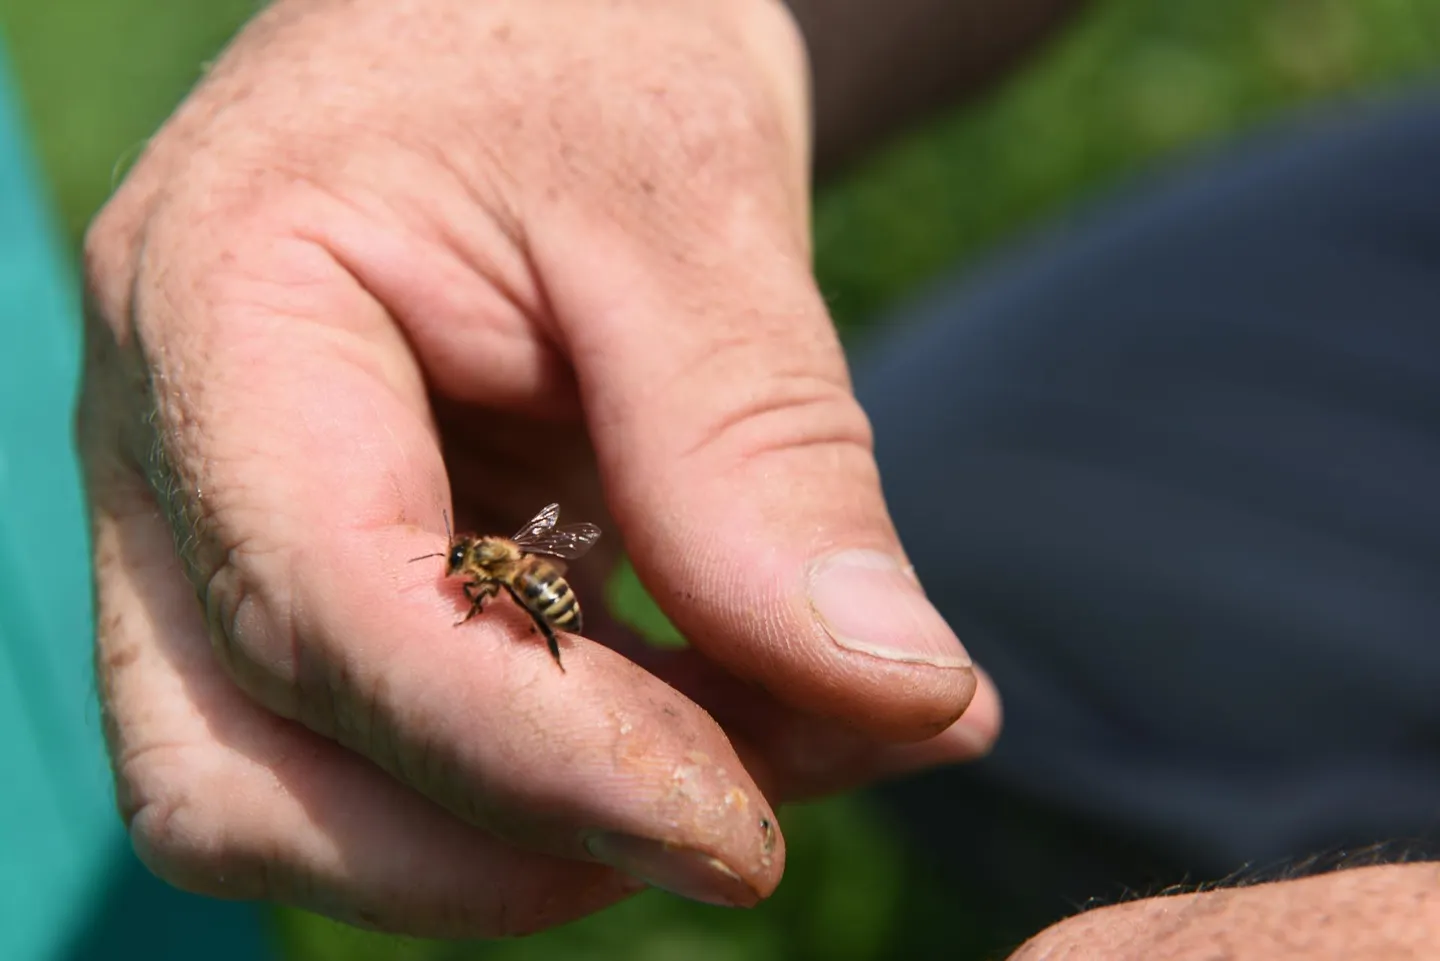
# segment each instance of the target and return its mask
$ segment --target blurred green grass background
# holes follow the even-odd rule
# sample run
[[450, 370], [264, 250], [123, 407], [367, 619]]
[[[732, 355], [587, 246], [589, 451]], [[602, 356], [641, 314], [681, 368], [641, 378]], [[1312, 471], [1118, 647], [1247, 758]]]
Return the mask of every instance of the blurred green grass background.
[[[849, 335], [861, 331], [896, 298], [1107, 184], [1305, 103], [1415, 83], [1440, 66], [1440, 0], [1098, 0], [1087, 14], [1019, 73], [979, 102], [916, 130], [822, 192], [815, 211], [817, 271], [837, 321]], [[293, 910], [277, 913], [277, 928], [290, 957], [310, 961], [430, 961], [434, 959], [609, 959], [714, 961], [822, 958], [855, 961], [903, 956], [901, 946], [953, 938], [953, 958], [962, 959], [984, 941], [985, 919], [971, 917], [913, 863], [884, 822], [858, 799], [842, 799], [785, 812], [790, 868], [777, 896], [759, 909], [741, 913], [696, 906], [652, 891], [605, 914], [530, 940], [483, 945], [419, 942], [363, 934]], [[0, 0], [0, 14], [55, 202], [74, 244], [124, 167], [238, 25], [258, 6], [247, 0]], [[621, 579], [612, 600], [638, 623], [662, 635], [667, 629], [632, 578]]]

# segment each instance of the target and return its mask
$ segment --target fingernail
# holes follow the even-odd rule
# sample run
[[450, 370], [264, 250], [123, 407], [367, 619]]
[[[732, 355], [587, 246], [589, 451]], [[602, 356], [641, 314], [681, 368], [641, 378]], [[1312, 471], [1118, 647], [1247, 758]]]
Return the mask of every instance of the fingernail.
[[600, 833], [587, 838], [585, 845], [590, 854], [598, 860], [652, 886], [685, 898], [709, 904], [728, 907], [751, 907], [760, 900], [755, 890], [721, 860], [698, 851], [657, 841], [616, 833]]
[[856, 549], [839, 552], [816, 563], [810, 573], [810, 601], [817, 618], [834, 642], [842, 648], [897, 662], [922, 664], [945, 668], [967, 668], [972, 662], [958, 639], [924, 595], [912, 572], [892, 556], [877, 551]]

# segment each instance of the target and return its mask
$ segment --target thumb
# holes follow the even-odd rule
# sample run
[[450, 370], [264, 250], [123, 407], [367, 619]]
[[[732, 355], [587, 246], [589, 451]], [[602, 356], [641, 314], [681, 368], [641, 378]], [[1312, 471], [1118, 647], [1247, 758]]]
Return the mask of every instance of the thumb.
[[902, 741], [935, 736], [962, 715], [978, 685], [966, 651], [920, 590], [885, 507], [867, 419], [852, 394], [844, 354], [811, 275], [802, 232], [743, 207], [710, 220], [728, 225], [726, 232], [678, 227], [619, 230], [571, 222], [534, 247], [551, 304], [578, 378], [612, 513], [640, 579], [679, 629], [706, 656], [801, 710], [847, 721], [867, 734]]

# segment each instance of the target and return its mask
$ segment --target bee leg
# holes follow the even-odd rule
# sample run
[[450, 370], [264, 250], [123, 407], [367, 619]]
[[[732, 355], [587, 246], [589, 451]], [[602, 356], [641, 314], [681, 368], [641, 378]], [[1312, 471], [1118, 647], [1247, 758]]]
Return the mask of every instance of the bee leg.
[[518, 605], [529, 613], [535, 624], [545, 636], [549, 650], [561, 670], [565, 671], [561, 658], [557, 637], [553, 629], [543, 616], [532, 610], [523, 603], [518, 593], [512, 588], [506, 585], [507, 590]]
[[455, 626], [460, 626], [481, 612], [486, 601], [494, 597], [498, 592], [498, 585], [493, 582], [467, 582], [463, 588], [465, 595], [471, 602], [471, 607], [467, 613]]
[[557, 636], [552, 628], [540, 618], [536, 618], [537, 624], [540, 627], [546, 638], [549, 650], [562, 672], [565, 670], [561, 662], [560, 653]]

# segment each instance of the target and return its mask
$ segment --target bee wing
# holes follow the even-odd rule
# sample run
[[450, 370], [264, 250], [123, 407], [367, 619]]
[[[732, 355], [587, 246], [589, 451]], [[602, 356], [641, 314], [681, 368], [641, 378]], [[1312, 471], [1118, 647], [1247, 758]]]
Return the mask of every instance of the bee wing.
[[554, 528], [527, 540], [516, 539], [516, 543], [526, 552], [547, 555], [567, 560], [573, 560], [588, 552], [601, 536], [601, 530], [597, 525], [590, 523], [581, 523], [558, 528]]
[[524, 546], [535, 541], [553, 528], [559, 515], [559, 503], [552, 503], [543, 509], [511, 538], [516, 544]]

